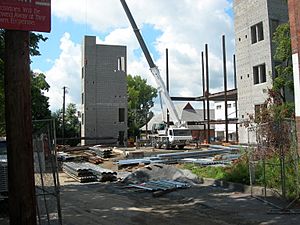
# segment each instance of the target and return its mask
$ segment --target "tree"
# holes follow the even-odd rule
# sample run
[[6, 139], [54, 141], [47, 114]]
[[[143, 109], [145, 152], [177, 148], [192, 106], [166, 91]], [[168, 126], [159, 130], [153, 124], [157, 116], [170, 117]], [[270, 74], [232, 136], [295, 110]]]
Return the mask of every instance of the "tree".
[[[292, 54], [291, 45], [290, 28], [288, 22], [283, 24], [279, 25], [273, 35], [272, 41], [275, 46], [275, 50], [274, 59], [276, 65], [275, 68], [275, 76], [273, 80], [273, 85], [268, 91], [269, 96], [265, 103], [266, 107], [262, 107], [260, 111], [256, 116], [255, 121], [256, 123], [277, 122], [281, 121], [286, 118], [294, 118], [294, 103], [292, 100], [291, 95], [293, 95], [294, 88], [293, 81]], [[286, 97], [290, 95], [290, 98]]]
[[289, 23], [285, 23], [278, 26], [273, 36], [273, 42], [276, 47], [274, 58], [278, 65], [275, 68], [277, 77], [275, 77], [272, 90], [278, 92], [282, 102], [286, 102], [286, 98], [285, 95], [286, 91], [293, 93], [293, 87], [294, 89], [293, 80], [292, 55], [290, 29]]
[[[65, 114], [65, 128], [64, 137], [67, 138], [74, 138], [79, 137], [80, 129], [80, 123], [77, 114], [76, 104], [70, 103], [67, 107]], [[57, 137], [62, 137], [63, 124], [62, 121], [62, 109], [60, 109], [53, 113], [52, 116], [55, 120], [56, 128], [56, 133]], [[66, 140], [65, 143], [70, 145], [73, 146], [77, 145], [79, 143], [79, 139], [76, 139], [72, 140]]]
[[[37, 75], [37, 79], [32, 72], [32, 105], [32, 109], [33, 119], [42, 119], [50, 117], [50, 111], [45, 108], [49, 106], [47, 97], [45, 97], [43, 91], [48, 91], [49, 87], [45, 80], [45, 75]], [[0, 34], [0, 137], [4, 133], [5, 115], [5, 109], [4, 82], [4, 50], [5, 44], [4, 40], [5, 30], [0, 29]], [[30, 56], [36, 56], [40, 55], [38, 43], [41, 41], [45, 41], [48, 39], [40, 34], [30, 33]], [[36, 90], [40, 87], [42, 87], [39, 92]], [[43, 113], [39, 112], [42, 108]]]
[[49, 98], [44, 95], [44, 91], [48, 91], [50, 87], [48, 83], [47, 83], [45, 79], [47, 77], [42, 73], [32, 73], [31, 82], [31, 88], [32, 108], [32, 118], [33, 120], [46, 119], [51, 118], [51, 112], [49, 109], [49, 101], [48, 103]]
[[139, 129], [147, 123], [153, 117], [153, 113], [150, 109], [155, 105], [153, 100], [157, 95], [157, 90], [153, 87], [147, 84], [147, 80], [142, 78], [139, 76], [135, 76], [127, 75], [127, 84], [128, 106], [128, 128], [129, 126], [128, 135], [130, 137], [134, 137], [138, 135]]
[[294, 90], [293, 78], [292, 55], [290, 29], [289, 23], [285, 23], [278, 26], [273, 36], [273, 42], [276, 48], [275, 50], [274, 59], [277, 65], [275, 68], [276, 74], [272, 87], [269, 91], [269, 96], [268, 103], [270, 107], [269, 115], [270, 113], [276, 122], [276, 120], [281, 120], [285, 118], [293, 118], [294, 114], [294, 103], [286, 98], [287, 93], [292, 95]]

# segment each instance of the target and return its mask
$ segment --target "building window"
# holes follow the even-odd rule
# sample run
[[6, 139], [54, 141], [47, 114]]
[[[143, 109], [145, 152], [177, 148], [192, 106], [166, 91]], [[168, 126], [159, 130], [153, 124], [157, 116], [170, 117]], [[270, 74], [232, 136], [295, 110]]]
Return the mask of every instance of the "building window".
[[256, 43], [260, 41], [264, 40], [263, 27], [263, 23], [261, 22], [255, 25], [251, 26], [251, 36], [252, 44]]
[[82, 104], [84, 104], [84, 93], [82, 93]]
[[119, 108], [119, 122], [125, 122], [125, 109], [123, 108]]
[[117, 65], [117, 69], [118, 71], [122, 71], [125, 72], [125, 57], [118, 57]]
[[82, 125], [84, 125], [84, 113], [82, 113], [81, 118]]
[[217, 105], [216, 108], [217, 110], [222, 108], [221, 105]]
[[254, 84], [256, 84], [265, 83], [266, 81], [266, 68], [265, 64], [260, 64], [262, 65], [254, 66], [253, 69], [253, 78]]

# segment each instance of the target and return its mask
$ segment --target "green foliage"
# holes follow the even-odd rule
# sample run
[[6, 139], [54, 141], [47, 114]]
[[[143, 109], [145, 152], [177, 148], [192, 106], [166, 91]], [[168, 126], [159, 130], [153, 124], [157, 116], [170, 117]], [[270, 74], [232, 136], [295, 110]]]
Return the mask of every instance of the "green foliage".
[[230, 166], [222, 167], [217, 167], [207, 166], [203, 167], [201, 166], [197, 166], [193, 164], [189, 164], [185, 165], [185, 168], [190, 170], [198, 176], [201, 177], [218, 179], [230, 182], [233, 182], [245, 184], [249, 184], [249, 171], [248, 160], [245, 154], [241, 159], [235, 162]]
[[[292, 58], [291, 41], [289, 23], [285, 23], [278, 26], [273, 36], [273, 42], [276, 48], [275, 49], [274, 59], [277, 65], [275, 68], [276, 76], [273, 80], [273, 84], [272, 88], [268, 91], [269, 98], [265, 101], [265, 106], [268, 106], [262, 108], [259, 113], [256, 113], [255, 120], [254, 122], [258, 123], [268, 123], [273, 122], [277, 123], [284, 120], [286, 118], [294, 118], [294, 103], [292, 98], [291, 98], [294, 90], [293, 77]], [[286, 96], [290, 95], [290, 98], [286, 97]]]
[[138, 135], [139, 129], [143, 126], [153, 117], [153, 113], [150, 110], [154, 104], [153, 100], [157, 95], [156, 89], [151, 86], [147, 84], [147, 80], [142, 78], [139, 76], [135, 76], [127, 75], [127, 84], [128, 106], [128, 126], [129, 128], [128, 133], [129, 137], [134, 137]]
[[193, 164], [186, 164], [185, 167], [185, 169], [189, 169], [190, 170], [199, 177], [211, 178], [223, 180], [225, 176], [225, 168], [223, 167], [213, 167], [207, 166], [209, 167], [203, 167], [197, 166]]
[[283, 103], [283, 105], [286, 101], [286, 92], [293, 93], [294, 89], [293, 80], [292, 55], [290, 29], [289, 23], [285, 23], [278, 26], [273, 36], [273, 40], [272, 40], [276, 47], [275, 51], [274, 58], [278, 65], [275, 66], [276, 76], [273, 82], [273, 86], [271, 90], [275, 98], [276, 104]]
[[48, 91], [50, 87], [48, 83], [47, 83], [45, 79], [47, 77], [43, 74], [42, 73], [38, 74], [33, 74], [31, 78], [31, 88], [32, 108], [32, 119], [35, 120], [51, 118], [51, 112], [49, 109], [49, 104], [48, 102], [49, 98], [44, 95], [44, 91]]
[[[32, 111], [33, 119], [41, 119], [50, 118], [50, 112], [48, 108], [49, 106], [48, 102], [48, 98], [44, 95], [44, 91], [48, 91], [49, 86], [45, 80], [45, 75], [35, 75], [32, 73], [32, 79], [31, 77], [32, 83], [31, 91], [32, 97]], [[5, 107], [4, 84], [4, 59], [5, 37], [4, 39], [5, 34], [5, 30], [0, 29], [0, 124], [2, 124], [0, 130], [0, 136], [4, 134], [4, 129], [3, 129], [5, 122]], [[39, 48], [39, 42], [48, 40], [43, 35], [34, 33], [30, 33], [30, 56], [36, 56], [40, 55]]]
[[278, 26], [274, 34], [273, 35], [273, 42], [276, 46], [276, 50], [275, 52], [274, 59], [279, 61], [284, 62], [291, 60], [292, 51], [291, 46], [290, 26], [289, 23], [285, 23]]
[[29, 45], [30, 49], [30, 55], [33, 56], [38, 56], [40, 55], [39, 46], [40, 41], [41, 41], [45, 42], [48, 38], [43, 36], [43, 35], [35, 33], [30, 32], [30, 41]]
[[[223, 167], [216, 167], [208, 166], [204, 167], [193, 164], [187, 164], [183, 167], [190, 170], [199, 177], [210, 178], [249, 185], [250, 181], [249, 166], [249, 162], [248, 158], [245, 153], [238, 161], [234, 162], [231, 166]], [[265, 171], [264, 169], [263, 160], [259, 161], [255, 164], [255, 168], [252, 181], [254, 185], [262, 186], [266, 185], [267, 188], [271, 188], [281, 190], [282, 183], [281, 176], [281, 164], [279, 156], [274, 156], [265, 160]], [[297, 196], [297, 189], [298, 189], [296, 180], [297, 176], [295, 168], [298, 166], [298, 170], [300, 169], [300, 165], [298, 161], [294, 161], [288, 156], [285, 161], [285, 177], [286, 197], [291, 199]]]
[[[66, 138], [70, 138], [79, 137], [80, 135], [80, 123], [77, 114], [76, 104], [70, 103], [67, 107], [65, 114], [65, 124], [64, 137]], [[61, 109], [52, 114], [52, 116], [55, 120], [56, 130], [56, 134], [58, 138], [62, 138], [63, 134], [63, 124], [62, 111]], [[77, 140], [66, 140], [65, 143], [66, 144], [73, 146], [77, 145], [79, 143], [79, 139]]]

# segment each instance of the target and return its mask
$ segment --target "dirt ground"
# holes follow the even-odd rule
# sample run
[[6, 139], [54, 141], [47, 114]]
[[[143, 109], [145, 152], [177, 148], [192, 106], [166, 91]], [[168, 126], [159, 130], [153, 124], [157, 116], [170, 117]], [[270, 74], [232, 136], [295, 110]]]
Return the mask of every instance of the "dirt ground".
[[[203, 184], [198, 184], [186, 189], [179, 189], [163, 195], [159, 197], [154, 197], [151, 192], [139, 191], [119, 182], [111, 183], [91, 183], [81, 184], [61, 172], [60, 177], [61, 193], [60, 197], [63, 221], [63, 225], [169, 225], [248, 225], [261, 224], [296, 225], [300, 224], [300, 214], [270, 214], [272, 208], [268, 205], [254, 198], [248, 193], [242, 193], [232, 189], [220, 187], [210, 182], [206, 182]], [[110, 160], [105, 161], [101, 166], [117, 171], [116, 160], [123, 157], [116, 153]], [[8, 224], [7, 219], [2, 218], [0, 213], [0, 225]], [[136, 168], [130, 169], [122, 169], [123, 172], [134, 171]], [[147, 152], [150, 156], [153, 153], [151, 149]]]
[[205, 184], [197, 185], [187, 189], [182, 189], [171, 192], [159, 197], [153, 197], [151, 193], [138, 191], [118, 183], [106, 183], [80, 184], [67, 177], [62, 172], [61, 177], [61, 205], [64, 225], [94, 225], [98, 224], [105, 225], [164, 225], [203, 224], [207, 225], [256, 224], [289, 224], [287, 225], [299, 224], [300, 219], [300, 215], [294, 214], [272, 214], [268, 213], [271, 207], [253, 198], [248, 194], [240, 193], [213, 185]]

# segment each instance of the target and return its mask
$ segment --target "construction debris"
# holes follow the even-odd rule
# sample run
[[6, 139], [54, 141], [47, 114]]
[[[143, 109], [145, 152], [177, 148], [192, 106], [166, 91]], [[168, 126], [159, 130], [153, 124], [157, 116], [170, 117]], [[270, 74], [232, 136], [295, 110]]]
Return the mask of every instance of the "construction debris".
[[134, 172], [125, 178], [123, 181], [126, 184], [139, 184], [145, 182], [159, 180], [170, 180], [182, 182], [186, 182], [191, 184], [200, 183], [203, 181], [194, 174], [190, 172], [192, 171], [180, 169], [170, 165], [157, 164], [159, 165], [153, 164], [155, 165], [149, 165], [139, 169]]
[[[146, 157], [138, 159], [134, 159], [120, 160], [117, 162], [118, 168], [121, 168], [143, 164], [145, 165], [150, 164], [173, 164], [180, 163], [191, 162], [203, 165], [213, 165], [217, 164], [228, 165], [234, 160], [241, 156], [235, 152], [240, 149], [240, 146], [233, 146], [235, 147], [227, 146], [218, 146], [212, 145], [214, 146], [210, 146], [208, 150], [198, 151], [190, 151], [170, 153], [159, 154], [154, 157]], [[220, 161], [216, 162], [212, 157], [217, 155], [220, 157]]]
[[129, 184], [129, 187], [132, 187], [144, 190], [153, 192], [153, 196], [157, 197], [162, 195], [163, 194], [170, 192], [177, 189], [188, 188], [192, 186], [184, 182], [180, 182], [171, 180], [159, 180], [157, 181], [150, 181], [139, 184]]

